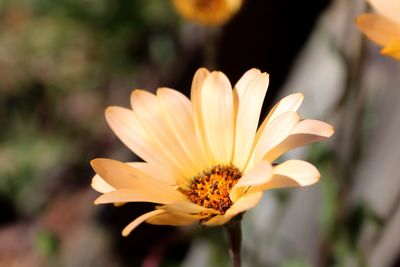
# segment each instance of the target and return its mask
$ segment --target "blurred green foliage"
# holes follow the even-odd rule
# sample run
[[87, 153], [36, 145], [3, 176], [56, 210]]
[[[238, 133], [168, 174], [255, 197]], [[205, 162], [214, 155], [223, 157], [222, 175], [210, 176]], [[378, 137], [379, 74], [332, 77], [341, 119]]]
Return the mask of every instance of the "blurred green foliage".
[[51, 194], [52, 182], [62, 180], [70, 181], [81, 180], [90, 158], [89, 152], [107, 149], [99, 146], [107, 132], [107, 128], [100, 122], [109, 95], [121, 81], [132, 81], [139, 67], [145, 65], [156, 65], [162, 68], [174, 59], [176, 52], [177, 20], [171, 9], [169, 1], [160, 0], [109, 0], [101, 1], [87, 0], [83, 1], [71, 0], [5, 0], [0, 2], [0, 123], [3, 127], [0, 133], [0, 193], [10, 198], [20, 214], [34, 214], [39, 212]]

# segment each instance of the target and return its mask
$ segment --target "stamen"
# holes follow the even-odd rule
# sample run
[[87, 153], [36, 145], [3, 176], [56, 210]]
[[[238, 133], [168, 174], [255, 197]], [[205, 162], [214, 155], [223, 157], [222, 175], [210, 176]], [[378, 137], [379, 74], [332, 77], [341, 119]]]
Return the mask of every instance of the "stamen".
[[194, 203], [207, 208], [211, 208], [217, 210], [223, 215], [232, 204], [232, 202], [229, 197], [230, 190], [235, 185], [242, 175], [239, 169], [233, 166], [225, 166], [217, 165], [209, 171], [206, 171], [194, 178], [189, 186], [189, 189], [184, 192], [188, 199]]

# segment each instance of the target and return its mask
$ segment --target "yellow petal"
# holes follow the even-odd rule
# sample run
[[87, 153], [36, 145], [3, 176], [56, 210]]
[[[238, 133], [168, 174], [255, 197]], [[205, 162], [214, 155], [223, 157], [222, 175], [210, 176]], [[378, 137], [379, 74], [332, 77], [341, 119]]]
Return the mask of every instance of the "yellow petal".
[[380, 45], [385, 46], [399, 38], [400, 40], [400, 26], [392, 21], [382, 16], [370, 13], [360, 15], [356, 19], [356, 23], [359, 27], [362, 32], [369, 38]]
[[159, 215], [166, 212], [163, 210], [153, 210], [153, 211], [146, 213], [137, 218], [124, 228], [122, 232], [122, 235], [126, 237], [127, 236], [131, 233], [131, 231], [135, 229], [140, 224], [154, 216]]
[[101, 193], [106, 193], [115, 190], [115, 188], [110, 185], [105, 181], [98, 175], [95, 175], [92, 179], [91, 186], [92, 188]]
[[207, 226], [211, 226], [222, 225], [226, 223], [231, 219], [238, 214], [250, 209], [257, 205], [261, 199], [263, 194], [259, 191], [260, 192], [255, 192], [250, 194], [246, 194], [244, 195], [238, 200], [228, 209], [224, 215], [218, 215], [214, 217], [207, 221], [201, 223]]
[[226, 214], [222, 215], [217, 215], [206, 221], [203, 221], [202, 224], [206, 226], [216, 226], [223, 225], [233, 218], [235, 216], [231, 215], [227, 215]]
[[256, 187], [252, 187], [249, 191], [254, 192], [273, 189], [279, 188], [292, 187], [301, 187], [310, 185], [315, 183], [320, 179], [320, 174], [318, 170], [311, 164], [307, 162], [299, 160], [289, 160], [273, 168], [273, 176], [271, 180], [265, 184]]
[[308, 119], [299, 122], [294, 128], [290, 135], [278, 145], [271, 150], [266, 153], [263, 159], [272, 162], [280, 156], [288, 151], [305, 145], [323, 140], [333, 136], [334, 130], [332, 126], [324, 122], [316, 120], [308, 120]]
[[234, 165], [242, 170], [246, 164], [252, 148], [257, 129], [262, 106], [268, 88], [269, 80], [269, 74], [263, 73], [251, 81], [243, 92], [239, 94], [239, 103], [236, 121], [236, 128], [234, 156]]
[[152, 163], [157, 165], [170, 166], [168, 158], [164, 157], [160, 152], [160, 147], [154, 143], [152, 139], [143, 128], [136, 116], [131, 110], [120, 107], [108, 107], [105, 113], [107, 122], [113, 131], [124, 144], [140, 157], [147, 162]]
[[263, 161], [256, 165], [253, 169], [244, 175], [231, 190], [229, 196], [233, 202], [237, 201], [242, 195], [245, 189], [251, 186], [256, 186], [267, 183], [272, 177], [272, 166], [269, 162]]
[[268, 152], [283, 141], [289, 135], [300, 119], [299, 115], [295, 112], [291, 111], [286, 111], [288, 112], [283, 113], [265, 126], [256, 145], [255, 152], [256, 163]]
[[152, 217], [145, 221], [148, 222], [146, 223], [157, 225], [165, 225], [180, 226], [189, 225], [197, 222], [201, 219], [206, 217], [208, 215], [201, 215], [197, 214], [193, 215], [181, 213], [173, 213], [167, 212]]
[[199, 173], [208, 167], [208, 162], [205, 153], [201, 146], [201, 142], [197, 137], [193, 117], [192, 104], [188, 98], [178, 91], [166, 88], [161, 88], [157, 90], [157, 96], [159, 100], [173, 132], [182, 148], [194, 163], [197, 169], [195, 170]]
[[121, 162], [115, 160], [99, 158], [91, 161], [90, 163], [96, 173], [110, 185], [114, 188], [118, 189], [123, 188], [127, 188], [136, 186], [135, 180], [137, 180], [137, 174], [132, 174], [131, 167]]
[[179, 195], [179, 192], [170, 190], [164, 190], [160, 188], [155, 188], [150, 187], [146, 188], [132, 188], [120, 189], [106, 193], [97, 198], [94, 203], [97, 205], [100, 204], [116, 203], [137, 202], [146, 202], [163, 204], [167, 204], [176, 202], [183, 199], [183, 197]]
[[131, 104], [135, 114], [144, 128], [152, 138], [156, 144], [160, 147], [160, 151], [158, 153], [162, 152], [169, 160], [170, 163], [185, 177], [192, 177], [198, 173], [194, 162], [190, 160], [190, 158], [181, 145], [172, 131], [165, 115], [156, 96], [144, 90], [134, 90], [131, 95]]
[[279, 116], [288, 111], [291, 111], [296, 112], [302, 103], [304, 99], [304, 95], [301, 93], [296, 93], [287, 96], [279, 101], [270, 111], [260, 127], [259, 132], [261, 133], [264, 128], [267, 124], [271, 122]]
[[207, 142], [215, 164], [231, 164], [234, 142], [234, 116], [232, 89], [229, 81], [225, 75], [221, 72], [213, 72], [206, 77], [201, 90], [201, 99], [200, 101], [204, 130]]
[[234, 88], [234, 90], [240, 98], [242, 97], [247, 88], [251, 82], [261, 74], [261, 72], [259, 69], [253, 68], [244, 73], [244, 74], [238, 81], [235, 85]]
[[[96, 159], [91, 161], [92, 166], [98, 175], [99, 175], [109, 184], [113, 187], [117, 189], [122, 189], [131, 188], [148, 195], [157, 194], [161, 196], [167, 195], [176, 200], [184, 198], [182, 194], [177, 191], [171, 186], [167, 184], [154, 179], [139, 170], [121, 162], [115, 160], [105, 159]], [[116, 201], [117, 202], [128, 202], [123, 200]]]
[[185, 213], [189, 214], [202, 213], [200, 212], [207, 213], [216, 214], [220, 213], [218, 211], [200, 206], [185, 199], [186, 200], [176, 201], [174, 202], [166, 205], [162, 207], [164, 209], [170, 212], [175, 213]]
[[370, 3], [374, 8], [378, 12], [383, 16], [384, 16], [400, 24], [400, 1], [396, 0], [369, 0]]
[[383, 55], [390, 56], [398, 60], [400, 60], [400, 39], [397, 40], [392, 42], [391, 42], [381, 50], [381, 52]]
[[[191, 97], [193, 112], [193, 116], [195, 125], [195, 129], [198, 137], [203, 147], [205, 148], [205, 152], [207, 153], [209, 152], [203, 125], [204, 125], [201, 108], [201, 91], [203, 84], [205, 80], [209, 74], [208, 70], [204, 68], [199, 68], [196, 72], [193, 79], [191, 89]], [[207, 155], [209, 158], [210, 156], [208, 153]]]
[[176, 177], [179, 177], [179, 173], [174, 172], [171, 170], [159, 165], [156, 165], [145, 162], [128, 162], [126, 164], [141, 171], [149, 176], [154, 179], [172, 186], [176, 185]]
[[235, 202], [234, 202], [232, 206], [227, 210], [225, 215], [232, 216], [234, 216], [238, 214], [248, 210], [254, 207], [258, 204], [261, 199], [263, 195], [262, 192], [256, 192], [254, 193], [249, 193], [244, 195]]

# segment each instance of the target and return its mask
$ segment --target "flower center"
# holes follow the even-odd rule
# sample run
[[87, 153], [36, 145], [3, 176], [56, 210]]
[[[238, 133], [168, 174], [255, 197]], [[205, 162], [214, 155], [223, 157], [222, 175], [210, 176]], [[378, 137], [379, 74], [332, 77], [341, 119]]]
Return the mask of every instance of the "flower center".
[[207, 208], [211, 208], [217, 210], [223, 214], [225, 213], [228, 208], [233, 204], [229, 197], [230, 191], [242, 175], [239, 169], [233, 166], [223, 166], [217, 165], [209, 171], [205, 171], [201, 174], [195, 177], [189, 185], [189, 189], [184, 192], [188, 199], [194, 203]]

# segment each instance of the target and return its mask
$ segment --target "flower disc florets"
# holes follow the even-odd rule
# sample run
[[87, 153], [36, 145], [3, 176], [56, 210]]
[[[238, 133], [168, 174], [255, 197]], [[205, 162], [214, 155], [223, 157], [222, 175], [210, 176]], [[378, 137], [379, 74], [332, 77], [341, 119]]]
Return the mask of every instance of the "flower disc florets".
[[201, 175], [195, 177], [189, 185], [189, 189], [184, 192], [188, 199], [194, 203], [204, 207], [217, 210], [223, 215], [232, 204], [229, 194], [233, 186], [235, 185], [242, 175], [239, 169], [233, 166], [225, 166], [217, 165], [208, 171], [204, 171]]

